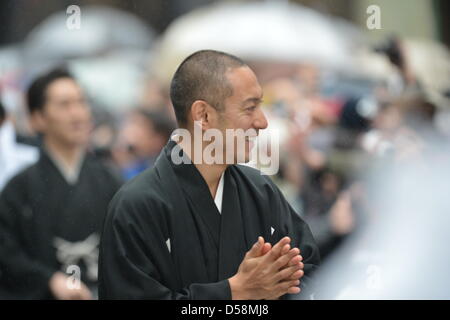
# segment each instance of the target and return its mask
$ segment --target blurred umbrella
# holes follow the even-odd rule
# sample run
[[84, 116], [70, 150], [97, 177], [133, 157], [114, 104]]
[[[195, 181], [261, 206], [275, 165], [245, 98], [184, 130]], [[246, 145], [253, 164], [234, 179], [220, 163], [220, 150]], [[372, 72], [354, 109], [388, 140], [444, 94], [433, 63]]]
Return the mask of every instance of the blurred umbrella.
[[450, 202], [448, 196], [449, 183], [447, 178], [450, 174], [448, 145], [433, 141], [433, 151], [424, 153], [417, 157], [411, 157], [395, 164], [387, 161], [376, 165], [364, 180], [366, 185], [363, 206], [353, 203], [362, 221], [361, 225], [325, 263], [321, 265], [320, 270], [315, 275], [316, 283], [303, 292], [306, 298], [327, 299], [450, 299], [450, 277], [448, 271], [450, 263], [450, 255], [448, 250], [450, 218]]
[[428, 98], [432, 101], [439, 107], [446, 108], [450, 108], [450, 99], [446, 94], [447, 90], [450, 90], [450, 53], [447, 47], [443, 44], [436, 42], [407, 39], [403, 41], [408, 60], [409, 66], [425, 92]]
[[60, 12], [50, 16], [30, 32], [24, 44], [24, 59], [31, 65], [49, 61], [53, 62], [65, 59], [98, 55], [116, 49], [135, 49], [146, 50], [150, 47], [154, 33], [146, 24], [133, 15], [110, 7], [87, 6], [81, 8], [81, 20], [80, 29], [71, 30], [65, 25], [69, 15], [64, 12]]
[[289, 62], [310, 62], [325, 66], [345, 68], [349, 63], [351, 43], [358, 33], [354, 27], [340, 20], [322, 14], [302, 6], [286, 3], [266, 2], [268, 3], [239, 3], [214, 5], [195, 10], [177, 19], [168, 27], [161, 41], [159, 58], [155, 64], [159, 67], [164, 78], [171, 74], [182, 59], [194, 51], [202, 49], [213, 49], [225, 51], [239, 56], [248, 60], [280, 61]]
[[141, 88], [146, 70], [145, 65], [148, 54], [155, 33], [143, 22], [133, 15], [110, 7], [92, 6], [81, 7], [80, 29], [71, 30], [65, 25], [69, 15], [63, 12], [52, 15], [36, 27], [28, 36], [23, 46], [23, 57], [27, 72], [26, 79], [32, 79], [37, 74], [41, 73], [56, 65], [66, 63], [74, 74], [85, 88], [94, 106], [99, 106], [112, 110], [121, 110], [138, 103]]
[[[137, 63], [135, 56], [127, 52], [116, 52], [116, 54], [105, 57], [75, 59], [68, 64], [76, 77], [84, 87], [94, 107], [104, 108], [114, 112], [120, 112], [136, 106], [140, 102], [140, 98], [145, 82], [146, 70], [141, 63]], [[144, 60], [144, 56], [142, 56], [142, 63]]]

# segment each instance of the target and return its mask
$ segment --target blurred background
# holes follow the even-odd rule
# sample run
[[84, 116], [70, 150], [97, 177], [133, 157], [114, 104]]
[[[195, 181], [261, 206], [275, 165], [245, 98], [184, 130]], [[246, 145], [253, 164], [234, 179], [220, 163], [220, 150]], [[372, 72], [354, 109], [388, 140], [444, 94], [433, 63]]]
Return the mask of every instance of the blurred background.
[[[444, 245], [450, 242], [448, 193], [450, 166], [450, 2], [445, 0], [274, 0], [270, 1], [156, 0], [104, 0], [69, 1], [2, 0], [0, 6], [0, 96], [4, 111], [0, 119], [0, 189], [15, 174], [24, 168], [14, 159], [21, 149], [39, 146], [34, 126], [29, 120], [24, 94], [33, 78], [57, 66], [66, 65], [80, 82], [87, 95], [94, 117], [89, 149], [126, 180], [151, 166], [175, 126], [169, 95], [169, 82], [178, 64], [192, 52], [202, 49], [222, 50], [238, 56], [248, 62], [257, 75], [264, 91], [264, 110], [269, 120], [268, 132], [277, 131], [280, 138], [280, 170], [273, 178], [296, 211], [309, 223], [321, 251], [323, 266], [317, 274], [317, 287], [311, 291], [310, 298], [388, 298], [450, 298], [449, 251]], [[27, 166], [37, 158], [32, 148], [21, 152]], [[75, 19], [73, 5], [80, 7], [79, 21]]]

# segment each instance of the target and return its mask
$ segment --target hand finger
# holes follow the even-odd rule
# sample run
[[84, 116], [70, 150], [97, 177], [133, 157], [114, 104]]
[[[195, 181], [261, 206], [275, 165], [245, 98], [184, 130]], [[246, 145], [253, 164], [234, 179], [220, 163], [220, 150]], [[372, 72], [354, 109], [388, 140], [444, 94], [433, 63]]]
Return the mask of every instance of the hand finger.
[[262, 250], [261, 255], [265, 255], [266, 254], [270, 251], [272, 247], [270, 243], [265, 243], [263, 246]]
[[90, 291], [88, 290], [90, 289], [87, 289], [83, 291], [82, 300], [90, 300], [92, 299], [92, 295]]
[[279, 270], [287, 265], [294, 257], [298, 256], [299, 250], [296, 248], [292, 248], [294, 249], [289, 250], [289, 252], [284, 255], [281, 256], [273, 263], [272, 268], [273, 271], [278, 270]]
[[304, 276], [304, 272], [303, 270], [299, 270], [295, 272], [294, 272], [289, 279], [292, 280], [296, 280], [302, 278]]
[[293, 267], [286, 268], [278, 272], [275, 276], [275, 280], [277, 281], [281, 281], [290, 280], [288, 279], [296, 280], [300, 278], [303, 274], [305, 272], [298, 267], [300, 266], [291, 266]]
[[303, 266], [302, 259], [301, 255], [298, 255], [296, 256], [290, 260], [288, 264], [286, 265], [288, 266], [301, 265], [303, 269]]
[[288, 253], [291, 248], [289, 244], [285, 244], [287, 245], [284, 245], [281, 251], [281, 255], [283, 255], [287, 253]]
[[285, 265], [280, 269], [284, 269], [293, 266], [297, 265], [301, 268], [303, 269], [304, 268], [304, 264], [300, 261], [302, 261], [302, 257], [299, 255], [298, 255], [294, 257]]
[[263, 237], [258, 237], [258, 240], [246, 254], [246, 258], [255, 258], [260, 256], [261, 254], [261, 250], [264, 244], [264, 240]]
[[276, 244], [273, 247], [267, 255], [265, 256], [267, 260], [271, 260], [273, 261], [277, 259], [280, 255], [281, 250], [285, 245], [290, 243], [291, 239], [288, 237], [284, 237]]
[[280, 255], [282, 250], [285, 246], [285, 245], [290, 244], [291, 240], [289, 237], [284, 237], [277, 243], [273, 246], [272, 251], [278, 255], [278, 256]]
[[289, 288], [287, 293], [290, 294], [296, 294], [300, 293], [301, 289], [301, 288], [297, 286], [294, 286]]
[[280, 282], [277, 286], [275, 291], [277, 296], [281, 296], [289, 292], [289, 290], [294, 290], [290, 288], [299, 286], [300, 282], [299, 280], [295, 280], [291, 281], [288, 281]]

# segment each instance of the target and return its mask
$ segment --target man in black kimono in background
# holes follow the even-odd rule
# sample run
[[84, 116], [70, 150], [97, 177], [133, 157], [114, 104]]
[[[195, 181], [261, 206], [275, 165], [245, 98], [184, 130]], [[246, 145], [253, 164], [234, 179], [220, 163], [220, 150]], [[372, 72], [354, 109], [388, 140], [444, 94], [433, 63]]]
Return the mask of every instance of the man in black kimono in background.
[[21, 172], [10, 180], [0, 195], [0, 299], [86, 299], [95, 298], [96, 292], [98, 263], [98, 247], [101, 228], [109, 201], [120, 186], [119, 181], [107, 168], [86, 151], [91, 125], [91, 112], [83, 97], [82, 90], [67, 71], [56, 69], [36, 79], [30, 87], [27, 93], [29, 111], [35, 127], [42, 135], [42, 144], [40, 158], [37, 163]]
[[[103, 231], [100, 248], [99, 277], [99, 299], [276, 299], [300, 292], [300, 286], [319, 262], [319, 253], [309, 228], [290, 206], [273, 182], [257, 170], [243, 165], [209, 164], [196, 160], [196, 153], [188, 141], [169, 141], [161, 153], [153, 168], [144, 172], [126, 184], [115, 196], [110, 204]], [[267, 121], [260, 107], [263, 92], [252, 70], [238, 58], [222, 52], [205, 50], [197, 52], [186, 58], [175, 73], [171, 86], [171, 97], [179, 126], [194, 133], [194, 126], [199, 125], [201, 133], [215, 128], [223, 133], [228, 129], [259, 130], [267, 127]], [[174, 152], [194, 163], [173, 161]], [[252, 142], [245, 140], [245, 158], [247, 162]]]

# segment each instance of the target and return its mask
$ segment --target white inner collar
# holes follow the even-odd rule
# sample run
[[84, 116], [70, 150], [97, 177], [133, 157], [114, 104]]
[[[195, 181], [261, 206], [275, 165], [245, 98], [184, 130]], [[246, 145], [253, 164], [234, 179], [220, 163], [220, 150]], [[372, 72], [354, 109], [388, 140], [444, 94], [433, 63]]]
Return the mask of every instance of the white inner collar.
[[57, 168], [68, 184], [73, 185], [74, 185], [78, 182], [79, 176], [84, 159], [85, 155], [86, 154], [82, 153], [74, 166], [69, 166], [62, 161], [58, 155], [53, 153], [47, 148], [46, 149], [47, 153], [49, 157]]
[[224, 187], [224, 173], [226, 172], [223, 172], [219, 181], [218, 187], [216, 193], [214, 200], [216, 206], [219, 212], [221, 213], [222, 209], [223, 191]]

